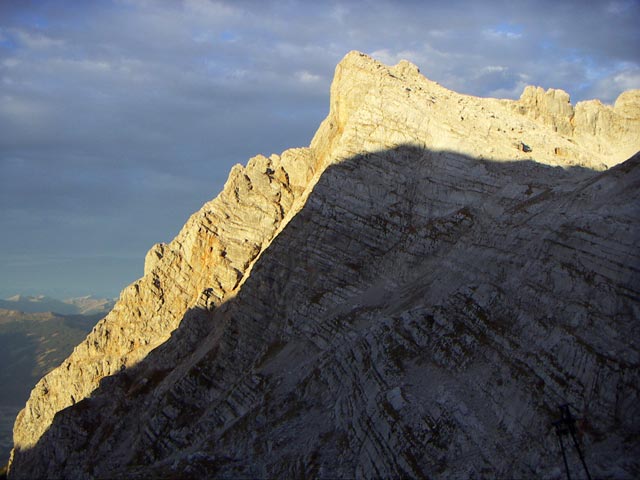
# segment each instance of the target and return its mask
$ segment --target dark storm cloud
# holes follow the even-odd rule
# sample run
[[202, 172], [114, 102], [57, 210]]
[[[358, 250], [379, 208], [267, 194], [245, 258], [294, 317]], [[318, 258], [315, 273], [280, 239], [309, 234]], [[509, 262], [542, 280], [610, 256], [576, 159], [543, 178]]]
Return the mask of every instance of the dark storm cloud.
[[[113, 282], [109, 293], [114, 293], [140, 273], [144, 250], [154, 242], [171, 240], [190, 213], [220, 190], [231, 165], [258, 153], [278, 153], [288, 147], [306, 145], [328, 109], [328, 89], [335, 65], [350, 49], [362, 50], [390, 64], [404, 57], [417, 64], [425, 75], [449, 88], [481, 96], [517, 97], [527, 83], [567, 89], [575, 101], [596, 96], [611, 103], [622, 90], [640, 87], [639, 30], [634, 23], [640, 15], [639, 1], [566, 2], [536, 1], [443, 2], [353, 1], [346, 2], [260, 1], [217, 2], [202, 0], [167, 1], [121, 0], [95, 2], [50, 0], [0, 2], [0, 225], [0, 294], [13, 294], [18, 285], [36, 284], [43, 292], [53, 276], [52, 264], [70, 286], [70, 273], [102, 264], [113, 280], [116, 263], [122, 270], [122, 283]], [[84, 293], [106, 292], [97, 269], [95, 287]], [[139, 258], [139, 263], [121, 259]]]

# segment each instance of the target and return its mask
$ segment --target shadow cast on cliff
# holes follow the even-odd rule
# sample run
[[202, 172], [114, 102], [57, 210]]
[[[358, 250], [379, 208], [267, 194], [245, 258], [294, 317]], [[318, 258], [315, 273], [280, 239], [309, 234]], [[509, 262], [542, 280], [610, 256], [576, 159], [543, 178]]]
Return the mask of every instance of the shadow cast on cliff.
[[[631, 168], [628, 162], [601, 174], [582, 167], [561, 168], [542, 165], [533, 160], [493, 161], [473, 158], [451, 151], [431, 151], [407, 145], [388, 150], [359, 155], [327, 167], [303, 207], [259, 256], [238, 292], [212, 311], [198, 307], [190, 309], [169, 339], [136, 365], [101, 380], [98, 388], [87, 398], [57, 413], [52, 423], [32, 449], [16, 451], [9, 478], [33, 478], [53, 476], [92, 476], [96, 478], [129, 478], [214, 475], [231, 464], [252, 463], [245, 450], [229, 451], [221, 456], [229, 428], [240, 429], [243, 419], [276, 388], [273, 378], [286, 382], [278, 370], [286, 367], [286, 356], [297, 349], [305, 349], [310, 358], [330, 348], [339, 326], [328, 327], [308, 320], [334, 314], [351, 286], [371, 283], [395, 264], [399, 272], [395, 282], [419, 282], [413, 268], [427, 270], [421, 258], [446, 256], [467, 233], [481, 224], [490, 230], [525, 221], [552, 206], [560, 213], [567, 198], [603, 177], [622, 176]], [[219, 453], [205, 458], [194, 454], [209, 449]], [[338, 218], [348, 218], [347, 224], [335, 224]], [[408, 252], [400, 258], [394, 250]], [[248, 475], [257, 473], [248, 467]], [[637, 155], [632, 166], [639, 164]], [[268, 453], [255, 453], [262, 458]]]

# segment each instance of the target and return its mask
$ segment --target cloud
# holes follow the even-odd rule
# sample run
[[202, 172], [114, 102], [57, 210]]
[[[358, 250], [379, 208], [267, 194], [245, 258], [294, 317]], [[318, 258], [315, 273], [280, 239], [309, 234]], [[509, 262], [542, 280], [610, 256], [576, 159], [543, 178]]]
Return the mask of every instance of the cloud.
[[624, 15], [635, 8], [633, 7], [637, 7], [637, 2], [634, 0], [629, 0], [619, 1], [614, 1], [606, 2], [605, 10], [609, 14], [619, 16]]
[[615, 70], [607, 74], [593, 83], [589, 90], [592, 96], [601, 100], [606, 103], [613, 104], [620, 93], [623, 91], [634, 89], [640, 89], [640, 66], [632, 64], [623, 63]]
[[488, 28], [483, 30], [482, 33], [486, 36], [492, 39], [499, 39], [509, 41], [520, 39], [523, 37], [522, 28], [519, 26], [510, 25], [506, 24], [502, 24], [494, 27]]
[[323, 78], [319, 75], [317, 75], [309, 72], [309, 71], [304, 70], [302, 71], [298, 71], [295, 75], [297, 79], [301, 82], [305, 84], [313, 84], [319, 82]]
[[410, 59], [429, 78], [449, 88], [474, 95], [517, 97], [527, 83], [566, 89], [575, 101], [597, 96], [610, 103], [623, 89], [639, 87], [640, 33], [635, 21], [640, 15], [638, 1], [593, 2], [536, 0], [472, 2], [468, 1], [430, 2], [378, 0], [310, 2], [176, 0], [168, 2], [145, 0], [108, 0], [97, 2], [74, 0], [7, 0], [0, 3], [0, 226], [0, 251], [13, 255], [29, 255], [39, 251], [62, 256], [73, 250], [89, 255], [125, 254], [140, 257], [153, 242], [170, 240], [191, 212], [220, 191], [231, 165], [259, 153], [279, 153], [287, 147], [307, 145], [328, 110], [329, 87], [336, 63], [351, 49], [361, 50], [388, 64]]
[[64, 40], [53, 38], [38, 32], [30, 32], [23, 29], [16, 29], [11, 32], [13, 37], [16, 38], [19, 45], [26, 48], [36, 50], [44, 50], [63, 47], [65, 44]]

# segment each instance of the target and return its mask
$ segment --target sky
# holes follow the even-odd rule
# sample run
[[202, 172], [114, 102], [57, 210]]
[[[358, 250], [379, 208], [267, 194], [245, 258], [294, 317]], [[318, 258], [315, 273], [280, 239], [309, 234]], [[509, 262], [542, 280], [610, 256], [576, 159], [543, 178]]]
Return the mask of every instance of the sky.
[[191, 214], [219, 193], [232, 165], [259, 154], [279, 153], [288, 148], [306, 146], [328, 111], [330, 82], [336, 65], [349, 50], [360, 50], [389, 65], [404, 58], [418, 65], [424, 75], [450, 89], [478, 96], [518, 98], [526, 84], [569, 91], [573, 102], [595, 98], [611, 104], [622, 91], [640, 86], [640, 0], [520, 1], [305, 1], [111, 0], [0, 0], [0, 298], [16, 294], [43, 294], [64, 298], [90, 294], [115, 298], [124, 287], [142, 275], [144, 255], [154, 243], [171, 241]]

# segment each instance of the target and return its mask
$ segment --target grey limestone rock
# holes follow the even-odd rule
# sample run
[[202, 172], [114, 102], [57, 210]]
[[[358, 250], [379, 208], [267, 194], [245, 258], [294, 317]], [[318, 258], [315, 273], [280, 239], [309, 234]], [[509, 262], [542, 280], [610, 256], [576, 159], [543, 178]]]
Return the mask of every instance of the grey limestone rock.
[[[528, 91], [519, 102], [461, 96], [426, 79], [407, 61], [390, 68], [354, 51], [338, 65], [332, 87], [330, 112], [308, 148], [252, 159], [246, 167], [235, 166], [222, 193], [191, 217], [174, 242], [155, 246], [148, 254], [143, 278], [125, 290], [115, 308], [60, 367], [39, 382], [16, 423], [10, 478], [356, 478], [564, 478], [563, 462], [553, 426], [561, 404], [572, 404], [587, 464], [595, 477], [633, 478], [640, 469], [639, 353], [640, 325], [640, 156], [624, 157], [630, 148], [638, 149], [636, 93], [629, 94], [610, 111], [605, 130], [575, 132], [579, 109], [568, 104], [568, 94]], [[571, 449], [567, 460], [576, 477], [582, 467]]]

